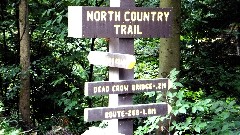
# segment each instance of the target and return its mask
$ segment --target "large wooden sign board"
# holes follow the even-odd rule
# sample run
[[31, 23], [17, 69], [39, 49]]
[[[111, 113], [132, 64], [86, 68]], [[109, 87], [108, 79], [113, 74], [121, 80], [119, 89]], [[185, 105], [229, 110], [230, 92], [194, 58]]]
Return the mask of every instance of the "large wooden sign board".
[[104, 52], [96, 51], [91, 51], [88, 56], [88, 59], [91, 64], [104, 66], [115, 67], [127, 69], [132, 69], [134, 66], [136, 62], [136, 59], [134, 55], [125, 54], [115, 53]]
[[106, 107], [90, 108], [86, 108], [84, 111], [84, 121], [88, 122], [95, 121], [105, 120], [116, 119], [123, 119], [140, 117], [159, 116], [163, 116], [167, 114], [171, 111], [171, 106], [170, 106], [166, 103], [156, 103], [154, 104], [145, 104], [133, 105], [129, 105], [114, 107]]
[[85, 85], [85, 96], [104, 95], [113, 94], [117, 94], [136, 93], [145, 92], [156, 91], [160, 91], [164, 92], [168, 90], [172, 87], [172, 84], [170, 80], [166, 78], [158, 78], [160, 79], [142, 80], [130, 80], [112, 81], [93, 82], [86, 82]]
[[171, 37], [172, 13], [172, 8], [154, 8], [130, 7], [132, 8], [126, 7], [90, 7], [72, 6], [68, 6], [68, 37], [83, 38], [103, 37], [126, 38], [135, 38], [166, 37]]

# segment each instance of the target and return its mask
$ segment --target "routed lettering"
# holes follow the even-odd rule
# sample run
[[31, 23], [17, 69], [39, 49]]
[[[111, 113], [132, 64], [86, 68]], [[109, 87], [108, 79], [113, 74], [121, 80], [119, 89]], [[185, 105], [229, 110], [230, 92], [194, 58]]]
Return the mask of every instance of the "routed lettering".
[[118, 34], [124, 35], [128, 35], [126, 34], [130, 35], [134, 35], [132, 34], [137, 35], [135, 34], [141, 35], [142, 33], [140, 29], [140, 26], [138, 25], [114, 25], [115, 31], [116, 31], [116, 35], [120, 35]]
[[166, 92], [168, 90], [172, 87], [172, 84], [170, 80], [166, 78], [158, 78], [160, 79], [142, 80], [125, 80], [113, 82], [109, 81], [95, 82], [86, 82], [85, 85], [85, 94], [86, 96], [99, 95], [116, 94], [135, 93], [143, 92], [158, 91]]
[[[68, 25], [69, 37], [80, 37], [87, 38], [87, 37], [91, 38], [98, 37], [109, 38], [113, 37], [118, 38], [138, 38], [162, 37], [166, 38], [171, 36], [172, 14], [172, 8], [153, 8], [133, 7], [129, 8], [117, 7], [83, 7], [79, 6], [79, 10], [76, 6], [74, 7], [69, 6], [69, 14], [70, 14], [76, 14], [76, 11], [80, 13], [80, 17], [74, 17], [71, 15], [69, 17]], [[75, 32], [78, 31], [80, 32]]]
[[153, 104], [147, 104], [133, 105], [129, 105], [114, 107], [109, 107], [91, 108], [86, 108], [84, 111], [84, 117], [85, 121], [89, 122], [90, 121], [106, 120], [113, 119], [124, 119], [129, 118], [144, 117], [161, 115], [165, 115], [169, 113], [170, 113], [171, 109], [171, 105], [170, 107], [167, 103], [157, 103]]
[[[152, 11], [154, 12], [149, 12], [141, 11], [143, 12], [129, 11], [87, 11], [86, 13], [87, 17], [87, 21], [113, 21], [117, 22], [122, 21], [128, 21], [132, 22], [139, 21], [139, 22], [144, 21], [166, 21], [167, 23], [170, 12], [158, 12]], [[122, 13], [124, 17], [122, 18], [121, 19], [121, 15]]]

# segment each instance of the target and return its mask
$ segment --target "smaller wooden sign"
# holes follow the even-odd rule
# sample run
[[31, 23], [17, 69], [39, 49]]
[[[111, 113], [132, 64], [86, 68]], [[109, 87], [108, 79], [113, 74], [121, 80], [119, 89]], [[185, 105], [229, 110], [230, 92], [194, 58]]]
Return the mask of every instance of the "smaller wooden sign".
[[172, 86], [172, 85], [171, 81], [167, 78], [157, 78], [159, 79], [141, 80], [121, 80], [113, 82], [111, 81], [92, 82], [85, 82], [85, 96], [101, 95], [116, 94], [135, 93], [145, 92], [156, 91], [164, 91], [162, 92], [169, 90]]
[[88, 108], [84, 109], [84, 121], [87, 122], [104, 120], [117, 119], [123, 119], [141, 117], [156, 116], [160, 115], [162, 116], [166, 115], [171, 112], [171, 107], [169, 104], [165, 103], [155, 103], [153, 104], [147, 104], [131, 105], [127, 105], [115, 107], [104, 107], [92, 108]]
[[114, 53], [104, 52], [95, 51], [91, 51], [88, 56], [88, 59], [91, 64], [104, 66], [115, 67], [127, 69], [132, 69], [134, 66], [136, 62], [136, 60], [135, 56], [127, 54]]

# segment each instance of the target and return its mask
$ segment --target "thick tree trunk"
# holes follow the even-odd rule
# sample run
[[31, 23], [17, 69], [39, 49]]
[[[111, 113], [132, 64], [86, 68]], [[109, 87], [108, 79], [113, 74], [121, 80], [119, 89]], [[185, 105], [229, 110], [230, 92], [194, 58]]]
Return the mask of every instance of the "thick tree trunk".
[[181, 1], [179, 0], [161, 0], [160, 5], [160, 7], [164, 8], [165, 7], [173, 7], [173, 16], [172, 33], [172, 37], [170, 38], [161, 38], [160, 40], [159, 59], [159, 73], [160, 77], [166, 77], [170, 72], [173, 68], [175, 68], [179, 69], [180, 63], [180, 19], [181, 5]]
[[20, 116], [22, 120], [24, 128], [29, 129], [32, 125], [31, 119], [30, 116], [30, 75], [29, 71], [30, 65], [30, 41], [29, 32], [28, 13], [28, 4], [27, 0], [20, 0], [19, 7], [19, 18], [20, 38], [20, 67], [21, 65], [20, 87], [19, 106]]
[[[180, 22], [181, 16], [180, 18], [181, 8], [181, 0], [161, 0], [160, 3], [160, 7], [164, 8], [169, 7], [173, 7], [173, 16], [172, 33], [172, 37], [170, 38], [161, 38], [160, 40], [159, 59], [159, 77], [167, 77], [172, 69], [176, 68], [178, 70], [180, 67]], [[160, 121], [159, 125], [159, 129], [156, 131], [156, 135], [163, 135], [170, 134], [169, 130], [169, 126], [170, 126], [171, 121], [167, 120], [162, 123]], [[174, 119], [177, 119], [173, 117], [171, 117]]]

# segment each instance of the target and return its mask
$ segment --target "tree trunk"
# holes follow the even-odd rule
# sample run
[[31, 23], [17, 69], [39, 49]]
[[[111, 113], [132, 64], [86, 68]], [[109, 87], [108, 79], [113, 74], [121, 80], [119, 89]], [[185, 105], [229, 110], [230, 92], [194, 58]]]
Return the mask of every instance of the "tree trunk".
[[164, 8], [169, 7], [173, 7], [173, 16], [172, 33], [172, 37], [170, 38], [161, 38], [160, 40], [159, 59], [159, 73], [160, 77], [166, 77], [170, 72], [173, 68], [175, 68], [179, 69], [180, 65], [180, 20], [181, 4], [180, 0], [161, 0], [160, 5], [160, 7]]
[[[161, 0], [160, 3], [160, 7], [163, 8], [169, 7], [173, 7], [173, 16], [172, 33], [172, 37], [170, 38], [161, 38], [160, 40], [159, 59], [159, 77], [167, 77], [172, 69], [176, 68], [178, 71], [180, 67], [180, 22], [181, 16], [180, 18], [181, 6], [181, 0]], [[170, 134], [169, 130], [170, 122], [171, 121], [167, 120], [162, 123], [160, 121], [159, 126], [159, 128], [156, 133], [156, 135], [169, 134]]]
[[31, 128], [32, 124], [30, 116], [30, 75], [29, 71], [30, 65], [30, 41], [29, 32], [28, 13], [28, 4], [27, 0], [20, 0], [19, 7], [19, 20], [20, 36], [19, 41], [20, 39], [20, 64], [21, 68], [20, 85], [19, 107], [20, 116], [22, 120], [24, 128], [28, 129]]

